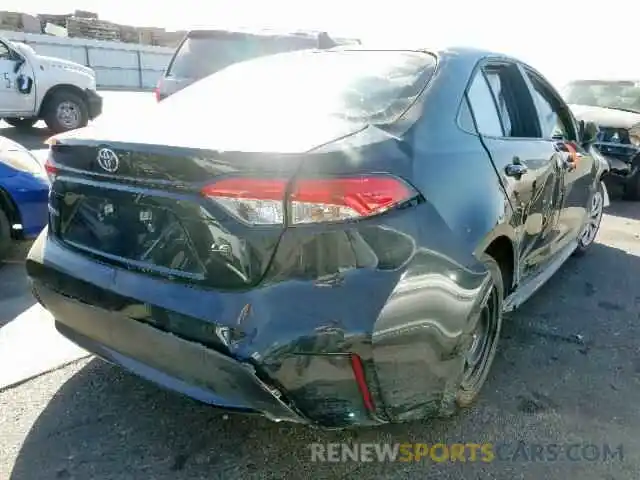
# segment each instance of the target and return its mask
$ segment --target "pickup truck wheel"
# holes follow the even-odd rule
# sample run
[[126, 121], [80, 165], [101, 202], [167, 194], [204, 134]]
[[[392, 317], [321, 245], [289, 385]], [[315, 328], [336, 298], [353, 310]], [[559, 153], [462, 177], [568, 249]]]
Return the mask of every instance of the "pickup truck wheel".
[[2, 262], [5, 257], [8, 253], [10, 249], [12, 243], [11, 232], [11, 226], [7, 216], [5, 212], [0, 207], [0, 262]]
[[10, 117], [4, 119], [8, 124], [18, 129], [28, 129], [34, 126], [38, 119], [36, 118], [28, 118]]
[[88, 123], [88, 108], [84, 99], [72, 92], [68, 91], [60, 91], [55, 93], [49, 98], [45, 107], [44, 115], [44, 119], [49, 129], [54, 133], [60, 133], [86, 126]]

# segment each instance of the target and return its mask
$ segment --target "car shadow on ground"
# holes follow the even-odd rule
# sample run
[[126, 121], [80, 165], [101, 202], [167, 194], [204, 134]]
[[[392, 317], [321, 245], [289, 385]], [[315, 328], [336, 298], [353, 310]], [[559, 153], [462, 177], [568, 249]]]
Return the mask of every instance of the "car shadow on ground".
[[524, 307], [505, 321], [500, 349], [494, 367], [475, 407], [451, 418], [346, 431], [325, 431], [299, 425], [276, 424], [260, 417], [232, 414], [225, 418], [222, 412], [158, 388], [100, 360], [91, 360], [62, 384], [45, 405], [23, 441], [10, 480], [37, 480], [45, 478], [153, 478], [157, 479], [228, 478], [346, 478], [356, 474], [364, 478], [504, 478], [631, 479], [640, 464], [637, 458], [626, 458], [623, 464], [608, 465], [601, 463], [512, 463], [507, 462], [452, 464], [440, 463], [311, 463], [310, 444], [316, 442], [435, 443], [482, 442], [514, 439], [536, 442], [580, 438], [623, 442], [628, 450], [640, 451], [640, 441], [635, 433], [639, 427], [637, 373], [640, 368], [635, 346], [639, 342], [637, 273], [640, 269], [640, 257], [597, 243], [585, 258], [571, 259]]
[[626, 218], [632, 220], [640, 220], [640, 202], [630, 201], [623, 201], [619, 202], [614, 202], [607, 208], [606, 213], [609, 215]]
[[0, 122], [0, 136], [8, 138], [22, 145], [29, 150], [34, 150], [47, 148], [44, 142], [53, 135], [46, 126], [39, 127], [40, 121], [34, 128], [24, 129], [18, 129], [7, 125], [6, 123]]
[[32, 306], [37, 302], [31, 293], [28, 279], [24, 265], [24, 258], [31, 243], [24, 242], [19, 244], [13, 248], [13, 250], [5, 261], [0, 262], [0, 328], [6, 325]]

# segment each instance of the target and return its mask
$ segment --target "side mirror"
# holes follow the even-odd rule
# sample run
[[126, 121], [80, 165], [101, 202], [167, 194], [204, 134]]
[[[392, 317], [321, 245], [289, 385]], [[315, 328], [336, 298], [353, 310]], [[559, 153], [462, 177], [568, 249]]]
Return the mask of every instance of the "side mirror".
[[30, 94], [32, 90], [33, 84], [33, 80], [31, 77], [21, 74], [17, 78], [18, 89], [20, 93], [25, 94]]
[[599, 131], [598, 125], [593, 122], [588, 121], [580, 120], [579, 125], [580, 142], [584, 145], [590, 144], [596, 142]]

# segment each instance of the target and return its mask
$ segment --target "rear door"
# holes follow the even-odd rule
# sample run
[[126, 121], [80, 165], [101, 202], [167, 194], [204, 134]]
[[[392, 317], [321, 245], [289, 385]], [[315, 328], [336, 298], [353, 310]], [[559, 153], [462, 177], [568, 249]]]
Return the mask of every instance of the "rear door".
[[518, 248], [520, 280], [533, 274], [550, 259], [550, 247], [559, 211], [562, 176], [555, 157], [555, 151], [539, 139], [539, 127], [534, 103], [526, 84], [517, 65], [508, 61], [492, 60], [479, 66], [468, 92], [469, 100], [478, 128], [515, 213], [514, 225], [521, 230]]
[[[536, 105], [540, 127], [540, 141], [545, 143], [549, 151], [560, 150], [558, 159], [560, 168], [563, 172], [563, 197], [558, 219], [557, 238], [553, 239], [552, 248], [557, 251], [561, 249], [579, 236], [587, 214], [587, 206], [595, 173], [595, 162], [592, 156], [579, 145], [577, 134], [577, 125], [568, 107], [553, 87], [540, 75], [528, 66], [522, 65], [523, 71]], [[574, 149], [576, 154], [570, 153]]]

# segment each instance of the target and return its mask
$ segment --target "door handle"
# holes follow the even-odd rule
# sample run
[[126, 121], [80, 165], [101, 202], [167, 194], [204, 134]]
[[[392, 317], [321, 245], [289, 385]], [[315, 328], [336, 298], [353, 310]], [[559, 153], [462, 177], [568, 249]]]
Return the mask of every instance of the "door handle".
[[508, 164], [505, 168], [505, 174], [510, 177], [514, 177], [518, 179], [523, 175], [527, 173], [528, 169], [526, 165], [522, 164], [519, 157], [514, 157], [512, 163]]

